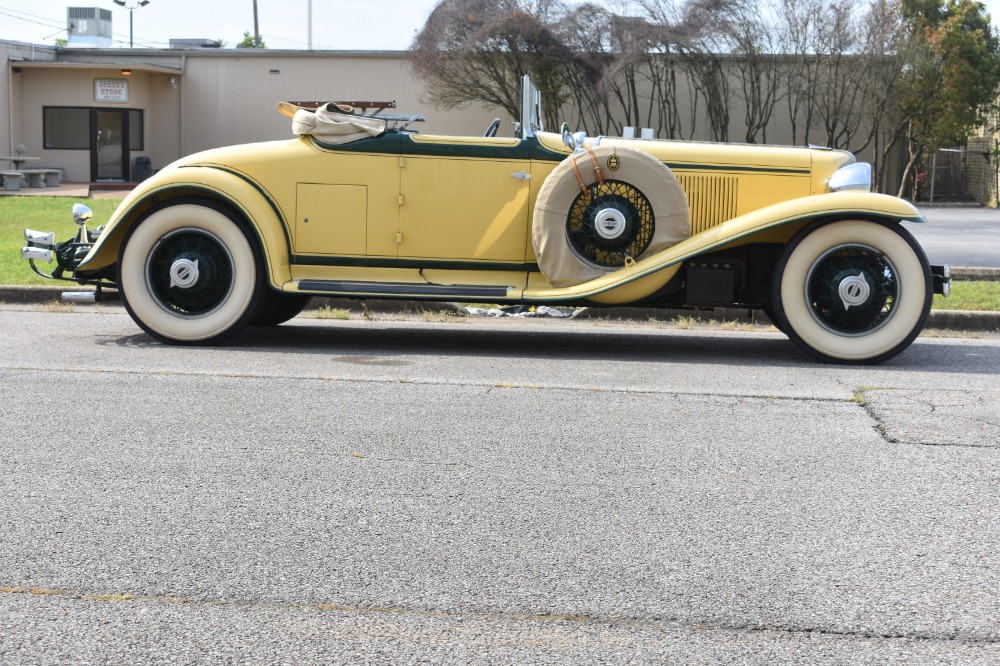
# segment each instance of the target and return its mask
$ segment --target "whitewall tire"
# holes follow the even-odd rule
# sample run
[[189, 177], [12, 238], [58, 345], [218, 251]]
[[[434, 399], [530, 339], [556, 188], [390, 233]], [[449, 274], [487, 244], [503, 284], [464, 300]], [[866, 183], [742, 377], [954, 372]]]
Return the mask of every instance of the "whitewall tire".
[[772, 294], [772, 303], [777, 325], [802, 350], [823, 361], [841, 363], [877, 363], [895, 356], [911, 344], [922, 328], [929, 312], [933, 293], [933, 284], [927, 259], [916, 240], [898, 224], [858, 220], [842, 220], [808, 227], [790, 243], [777, 267]]
[[254, 319], [260, 306], [265, 288], [262, 262], [256, 242], [244, 223], [229, 213], [205, 203], [178, 203], [160, 208], [132, 227], [123, 242], [118, 264], [118, 282], [123, 304], [139, 326], [158, 339], [173, 343], [216, 343], [234, 335]]

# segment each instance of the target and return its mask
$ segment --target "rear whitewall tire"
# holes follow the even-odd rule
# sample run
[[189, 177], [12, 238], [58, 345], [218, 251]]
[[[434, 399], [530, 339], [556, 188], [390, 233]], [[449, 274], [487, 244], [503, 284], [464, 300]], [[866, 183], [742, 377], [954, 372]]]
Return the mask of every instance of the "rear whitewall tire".
[[[772, 299], [778, 326], [800, 349], [825, 362], [862, 364], [882, 362], [898, 354], [911, 344], [922, 328], [930, 309], [933, 292], [929, 264], [920, 246], [906, 230], [891, 222], [884, 223], [860, 220], [841, 220], [807, 228], [788, 247], [778, 266]], [[825, 317], [815, 298], [815, 289], [822, 288], [820, 273], [823, 269], [830, 270], [829, 264], [843, 261], [845, 278], [838, 283], [845, 295], [836, 294], [834, 298], [845, 298], [858, 285], [852, 282], [851, 254], [865, 254], [886, 276], [882, 282], [890, 283], [893, 294], [890, 307], [879, 308], [867, 328], [843, 326]], [[832, 292], [832, 284], [824, 288]], [[878, 298], [874, 293], [867, 298]], [[814, 290], [810, 296], [811, 281]]]
[[277, 292], [269, 289], [264, 292], [261, 306], [250, 326], [268, 327], [280, 325], [297, 316], [308, 304], [311, 299], [310, 295], [302, 294]]
[[[265, 290], [262, 262], [256, 243], [244, 224], [228, 213], [206, 204], [180, 203], [160, 208], [134, 226], [123, 241], [118, 264], [118, 281], [123, 304], [138, 325], [155, 337], [166, 342], [211, 344], [224, 340], [239, 332], [256, 316]], [[195, 260], [201, 264], [193, 277], [186, 274], [195, 264]], [[192, 295], [199, 297], [197, 307], [191, 307]]]

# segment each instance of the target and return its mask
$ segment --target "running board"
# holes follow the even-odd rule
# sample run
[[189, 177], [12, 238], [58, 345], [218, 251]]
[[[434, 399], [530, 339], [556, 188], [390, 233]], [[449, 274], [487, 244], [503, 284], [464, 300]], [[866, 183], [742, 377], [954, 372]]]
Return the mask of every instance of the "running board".
[[507, 298], [512, 287], [477, 285], [455, 285], [340, 281], [314, 280], [301, 280], [296, 283], [300, 292], [307, 292], [327, 294], [348, 295], [366, 294], [392, 296], [425, 296], [467, 298]]

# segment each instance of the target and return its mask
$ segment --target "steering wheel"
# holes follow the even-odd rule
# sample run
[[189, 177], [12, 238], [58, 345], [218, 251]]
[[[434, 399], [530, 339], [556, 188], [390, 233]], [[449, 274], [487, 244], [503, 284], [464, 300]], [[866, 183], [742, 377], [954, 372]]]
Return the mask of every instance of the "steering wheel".
[[501, 118], [497, 117], [490, 123], [483, 136], [486, 137], [495, 137], [501, 122]]

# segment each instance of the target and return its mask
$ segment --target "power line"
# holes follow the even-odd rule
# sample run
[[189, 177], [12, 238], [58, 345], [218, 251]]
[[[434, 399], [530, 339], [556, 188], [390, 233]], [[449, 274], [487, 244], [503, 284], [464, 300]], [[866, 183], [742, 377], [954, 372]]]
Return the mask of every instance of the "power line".
[[[39, 16], [0, 6], [0, 15], [7, 16], [11, 18], [48, 28], [56, 28], [57, 32], [41, 39], [46, 40], [60, 33], [68, 30], [66, 24], [61, 22], [53, 23], [54, 19]], [[169, 44], [153, 40], [137, 38], [133, 41], [141, 42], [145, 42], [145, 48], [165, 48]], [[129, 42], [125, 34], [112, 32], [112, 44], [127, 45]]]
[[[21, 13], [24, 15], [19, 17], [18, 13], [10, 13], [16, 11], [4, 7], [0, 7], [0, 15], [4, 15], [18, 20], [42, 26], [48, 28], [60, 28], [64, 30], [66, 29], [65, 24], [61, 22], [57, 23], [41, 22], [44, 21], [51, 21], [54, 19], [48, 19], [44, 17], [40, 17], [29, 14]], [[25, 16], [31, 16], [34, 18], [25, 18]], [[42, 19], [42, 21], [34, 20], [32, 19]]]

